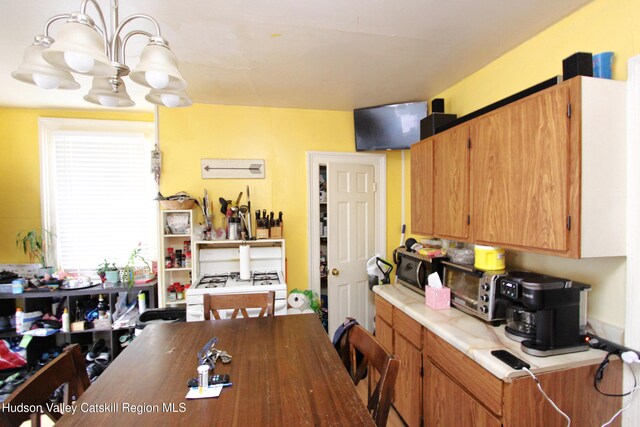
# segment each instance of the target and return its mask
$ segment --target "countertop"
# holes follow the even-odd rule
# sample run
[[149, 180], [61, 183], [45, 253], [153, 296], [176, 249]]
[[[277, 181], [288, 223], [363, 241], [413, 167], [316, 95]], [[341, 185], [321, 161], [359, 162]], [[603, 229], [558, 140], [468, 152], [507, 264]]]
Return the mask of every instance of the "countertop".
[[433, 310], [425, 305], [424, 296], [400, 285], [378, 285], [373, 288], [374, 292], [381, 297], [475, 361], [488, 371], [505, 382], [510, 382], [511, 379], [528, 375], [524, 370], [515, 370], [490, 354], [492, 350], [505, 349], [530, 364], [532, 373], [540, 373], [584, 366], [600, 363], [606, 355], [605, 351], [592, 349], [582, 352], [546, 357], [537, 357], [528, 355], [520, 350], [520, 343], [513, 341], [504, 334], [505, 325], [493, 326], [481, 320], [452, 307], [444, 310]]

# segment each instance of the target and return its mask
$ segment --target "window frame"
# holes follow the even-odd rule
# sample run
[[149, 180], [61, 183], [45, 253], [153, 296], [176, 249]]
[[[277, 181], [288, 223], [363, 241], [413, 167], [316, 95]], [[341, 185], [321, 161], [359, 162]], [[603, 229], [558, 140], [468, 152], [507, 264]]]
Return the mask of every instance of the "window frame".
[[[155, 122], [95, 119], [77, 119], [40, 117], [38, 121], [40, 168], [40, 183], [41, 221], [43, 230], [50, 230], [54, 236], [57, 229], [55, 221], [55, 211], [54, 207], [51, 182], [53, 170], [51, 166], [52, 146], [51, 142], [56, 132], [63, 132], [67, 131], [78, 132], [84, 131], [94, 133], [98, 132], [111, 133], [142, 133], [149, 142], [150, 146], [149, 156], [155, 142], [156, 130]], [[43, 238], [47, 249], [47, 264], [59, 267], [58, 246], [51, 240], [50, 233], [43, 233]], [[150, 261], [156, 261], [158, 248], [158, 231], [149, 233], [149, 251]], [[158, 217], [157, 213], [149, 219], [154, 222], [153, 230], [157, 230]], [[153, 187], [156, 193], [159, 189], [158, 183], [153, 180], [151, 171], [149, 171], [150, 178], [153, 182]], [[95, 269], [87, 271], [77, 271], [84, 274], [95, 274]]]

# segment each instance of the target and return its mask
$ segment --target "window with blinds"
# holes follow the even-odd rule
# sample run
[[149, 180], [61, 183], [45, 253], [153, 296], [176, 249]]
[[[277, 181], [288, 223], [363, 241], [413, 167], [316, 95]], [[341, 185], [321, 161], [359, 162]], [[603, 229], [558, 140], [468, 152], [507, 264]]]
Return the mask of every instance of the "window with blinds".
[[41, 119], [41, 140], [43, 179], [43, 224], [53, 234], [54, 260], [55, 266], [70, 271], [81, 271], [94, 270], [105, 260], [116, 263], [118, 267], [124, 266], [133, 250], [140, 246], [142, 256], [148, 260], [155, 259], [157, 244], [156, 203], [153, 199], [158, 192], [150, 168], [150, 152], [152, 148], [153, 123]]

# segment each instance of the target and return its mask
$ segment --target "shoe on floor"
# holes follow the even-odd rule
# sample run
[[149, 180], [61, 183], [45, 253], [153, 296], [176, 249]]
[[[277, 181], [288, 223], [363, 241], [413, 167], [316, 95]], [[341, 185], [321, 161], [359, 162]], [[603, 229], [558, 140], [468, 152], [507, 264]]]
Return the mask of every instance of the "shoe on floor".
[[97, 356], [101, 353], [105, 351], [106, 347], [105, 344], [105, 340], [101, 338], [97, 341], [96, 342], [86, 356], [86, 360], [90, 362], [94, 361]]

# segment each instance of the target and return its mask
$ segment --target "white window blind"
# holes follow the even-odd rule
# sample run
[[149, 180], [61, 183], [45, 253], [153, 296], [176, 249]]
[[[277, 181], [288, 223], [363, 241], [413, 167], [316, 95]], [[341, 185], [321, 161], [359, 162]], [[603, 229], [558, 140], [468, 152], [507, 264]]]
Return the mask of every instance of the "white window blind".
[[155, 258], [156, 210], [154, 198], [158, 191], [150, 171], [150, 152], [153, 144], [145, 132], [133, 132], [129, 129], [119, 130], [116, 121], [110, 129], [97, 131], [60, 129], [49, 132], [45, 142], [47, 154], [48, 202], [45, 209], [48, 223], [54, 236], [56, 266], [69, 270], [95, 270], [104, 259], [121, 267], [125, 265], [131, 252], [140, 245], [142, 255], [148, 260]]

